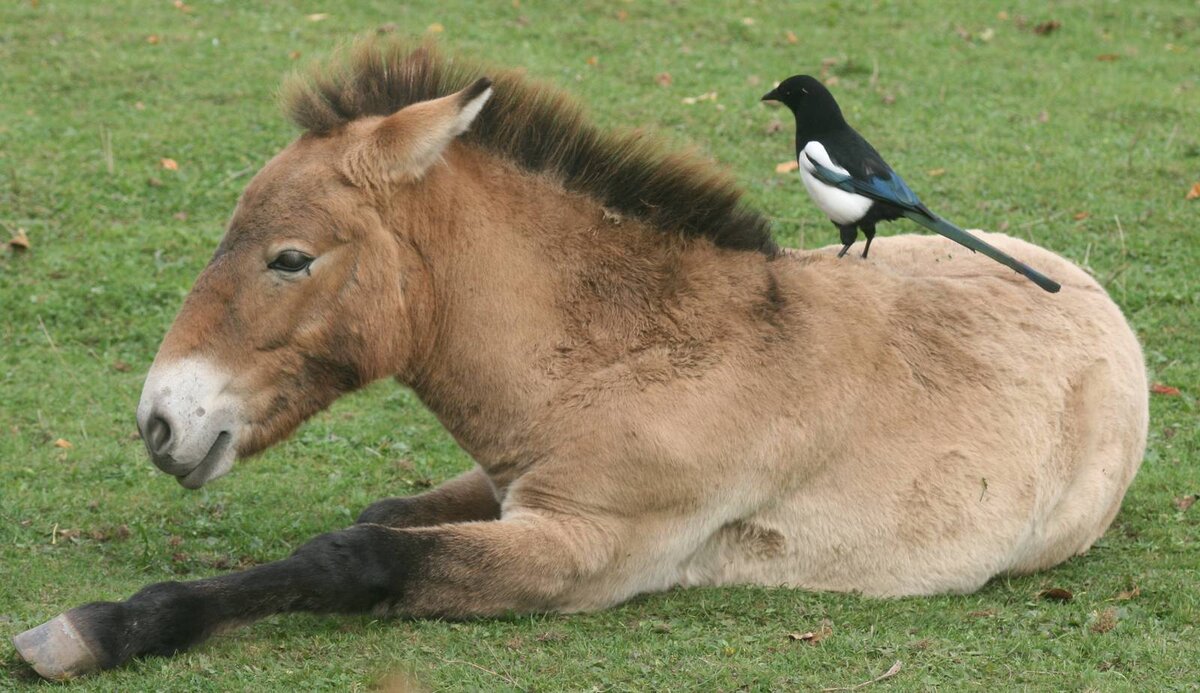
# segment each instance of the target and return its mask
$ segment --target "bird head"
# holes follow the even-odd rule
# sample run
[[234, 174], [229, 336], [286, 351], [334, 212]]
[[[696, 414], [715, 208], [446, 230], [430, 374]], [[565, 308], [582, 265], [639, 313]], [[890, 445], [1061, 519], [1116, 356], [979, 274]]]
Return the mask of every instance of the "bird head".
[[810, 128], [819, 128], [825, 126], [836, 126], [844, 123], [840, 109], [831, 93], [817, 78], [807, 75], [797, 75], [785, 79], [774, 89], [763, 96], [762, 101], [778, 101], [788, 107], [795, 115], [798, 122]]

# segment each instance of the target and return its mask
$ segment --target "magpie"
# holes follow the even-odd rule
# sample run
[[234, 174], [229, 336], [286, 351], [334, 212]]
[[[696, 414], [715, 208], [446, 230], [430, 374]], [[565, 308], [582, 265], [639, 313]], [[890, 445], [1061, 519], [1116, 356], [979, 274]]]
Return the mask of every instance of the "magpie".
[[839, 230], [843, 247], [837, 257], [845, 256], [861, 229], [867, 240], [861, 257], [867, 258], [877, 223], [905, 217], [974, 251], [978, 251], [1023, 275], [1048, 292], [1059, 292], [1060, 284], [930, 211], [873, 147], [846, 122], [833, 96], [821, 82], [812, 76], [798, 75], [786, 79], [761, 99], [781, 102], [793, 112], [796, 122], [796, 153], [801, 177], [810, 196]]

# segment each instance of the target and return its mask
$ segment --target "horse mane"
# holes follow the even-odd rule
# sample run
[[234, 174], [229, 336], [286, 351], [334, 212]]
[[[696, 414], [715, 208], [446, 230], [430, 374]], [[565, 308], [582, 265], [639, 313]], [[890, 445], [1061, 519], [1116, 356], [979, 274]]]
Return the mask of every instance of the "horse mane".
[[[581, 108], [558, 88], [529, 80], [514, 70], [486, 70], [494, 85], [493, 95], [463, 138], [529, 171], [548, 174], [558, 179], [567, 190], [593, 196], [605, 207], [687, 237], [705, 237], [719, 247], [757, 251], [772, 256], [778, 252], [767, 218], [741, 204], [741, 191], [727, 174], [697, 154], [667, 151], [659, 140], [636, 131], [619, 133], [601, 131], [587, 120]], [[360, 117], [388, 115], [410, 104], [444, 96], [466, 87], [486, 72], [477, 64], [442, 57], [430, 43], [415, 45], [398, 39], [369, 37], [337, 52], [329, 62], [289, 76], [282, 90], [283, 105], [290, 119], [302, 128], [319, 136]]]

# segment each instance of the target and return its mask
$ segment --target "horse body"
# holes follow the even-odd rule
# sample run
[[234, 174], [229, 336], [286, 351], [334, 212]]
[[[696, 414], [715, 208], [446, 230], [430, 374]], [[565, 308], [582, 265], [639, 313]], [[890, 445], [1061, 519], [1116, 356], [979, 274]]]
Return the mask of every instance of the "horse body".
[[[195, 582], [152, 585], [125, 602], [87, 604], [17, 638], [18, 651], [46, 676], [65, 676], [116, 665], [134, 655], [184, 650], [226, 625], [284, 611], [364, 611], [467, 617], [519, 611], [585, 611], [672, 586], [748, 583], [895, 595], [969, 592], [997, 574], [1043, 569], [1087, 549], [1110, 523], [1141, 460], [1147, 425], [1147, 395], [1139, 345], [1116, 306], [1082, 270], [1036, 246], [996, 234], [987, 240], [1065, 280], [1062, 293], [1048, 296], [1005, 269], [930, 237], [882, 238], [872, 263], [834, 260], [831, 252], [778, 251], [707, 166], [644, 153], [634, 139], [603, 143], [570, 112], [559, 122], [575, 139], [547, 150], [548, 134], [527, 141], [519, 126], [546, 113], [504, 116], [506, 90], [549, 110], [562, 104], [501, 77], [492, 104], [484, 80], [449, 96], [435, 57], [421, 53], [382, 56], [404, 97], [389, 110], [343, 113], [337, 83], [293, 108], [318, 125], [266, 165], [246, 190], [214, 259], [201, 275], [155, 359], [139, 407], [139, 422], [153, 461], [187, 486], [196, 488], [289, 433], [340, 394], [390, 375], [414, 390], [478, 465], [425, 495], [376, 502], [352, 528], [319, 536], [282, 561]], [[612, 196], [653, 163], [665, 177], [634, 180], [641, 202]], [[310, 258], [301, 270], [283, 272], [273, 260], [286, 250]], [[363, 80], [380, 61], [370, 52], [358, 65]], [[684, 229], [662, 228], [673, 209]], [[713, 210], [707, 227], [693, 210]]]

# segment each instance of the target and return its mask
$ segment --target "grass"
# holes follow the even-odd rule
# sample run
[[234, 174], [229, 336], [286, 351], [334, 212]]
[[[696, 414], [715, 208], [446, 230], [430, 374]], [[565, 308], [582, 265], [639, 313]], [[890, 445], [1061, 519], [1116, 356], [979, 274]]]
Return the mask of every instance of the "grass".
[[[282, 74], [354, 34], [383, 27], [414, 34], [441, 27], [446, 48], [522, 67], [577, 94], [605, 126], [650, 126], [678, 143], [693, 143], [733, 171], [788, 245], [833, 244], [835, 232], [805, 198], [798, 178], [773, 172], [791, 154], [790, 122], [757, 98], [785, 75], [824, 68], [847, 112], [932, 207], [955, 221], [1030, 238], [1084, 265], [1108, 287], [1143, 339], [1151, 380], [1181, 389], [1181, 396], [1154, 395], [1147, 458], [1112, 529], [1090, 553], [1040, 575], [994, 581], [975, 595], [885, 601], [766, 588], [698, 589], [646, 596], [602, 613], [449, 623], [302, 616], [275, 617], [172, 659], [151, 658], [77, 683], [80, 690], [364, 690], [400, 670], [437, 689], [801, 689], [864, 683], [901, 661], [901, 671], [875, 688], [1194, 689], [1200, 679], [1200, 507], [1178, 510], [1175, 499], [1200, 492], [1196, 397], [1200, 392], [1200, 246], [1195, 241], [1200, 201], [1184, 200], [1200, 173], [1200, 84], [1195, 70], [1200, 34], [1195, 8], [1176, 0], [974, 3], [951, 10], [939, 2], [690, 3], [386, 2], [189, 2], [185, 12], [166, 1], [21, 0], [0, 5], [0, 237], [26, 230], [31, 249], [0, 253], [0, 633], [6, 638], [86, 600], [123, 598], [149, 582], [200, 577], [239, 565], [278, 558], [313, 534], [346, 524], [372, 499], [420, 490], [469, 466], [469, 461], [410, 393], [385, 382], [338, 403], [292, 438], [199, 493], [186, 492], [150, 466], [135, 435], [133, 414], [143, 375], [185, 292], [215, 246], [240, 190], [261, 164], [296, 134], [278, 113], [272, 96]], [[37, 687], [6, 644], [0, 644], [0, 690]], [[789, 639], [788, 634], [819, 630], [825, 621], [833, 632], [815, 645]], [[1067, 604], [1036, 597], [1049, 586], [1075, 593]], [[1043, 35], [1032, 28], [1052, 19], [1062, 25]], [[716, 99], [682, 102], [715, 90]]]

